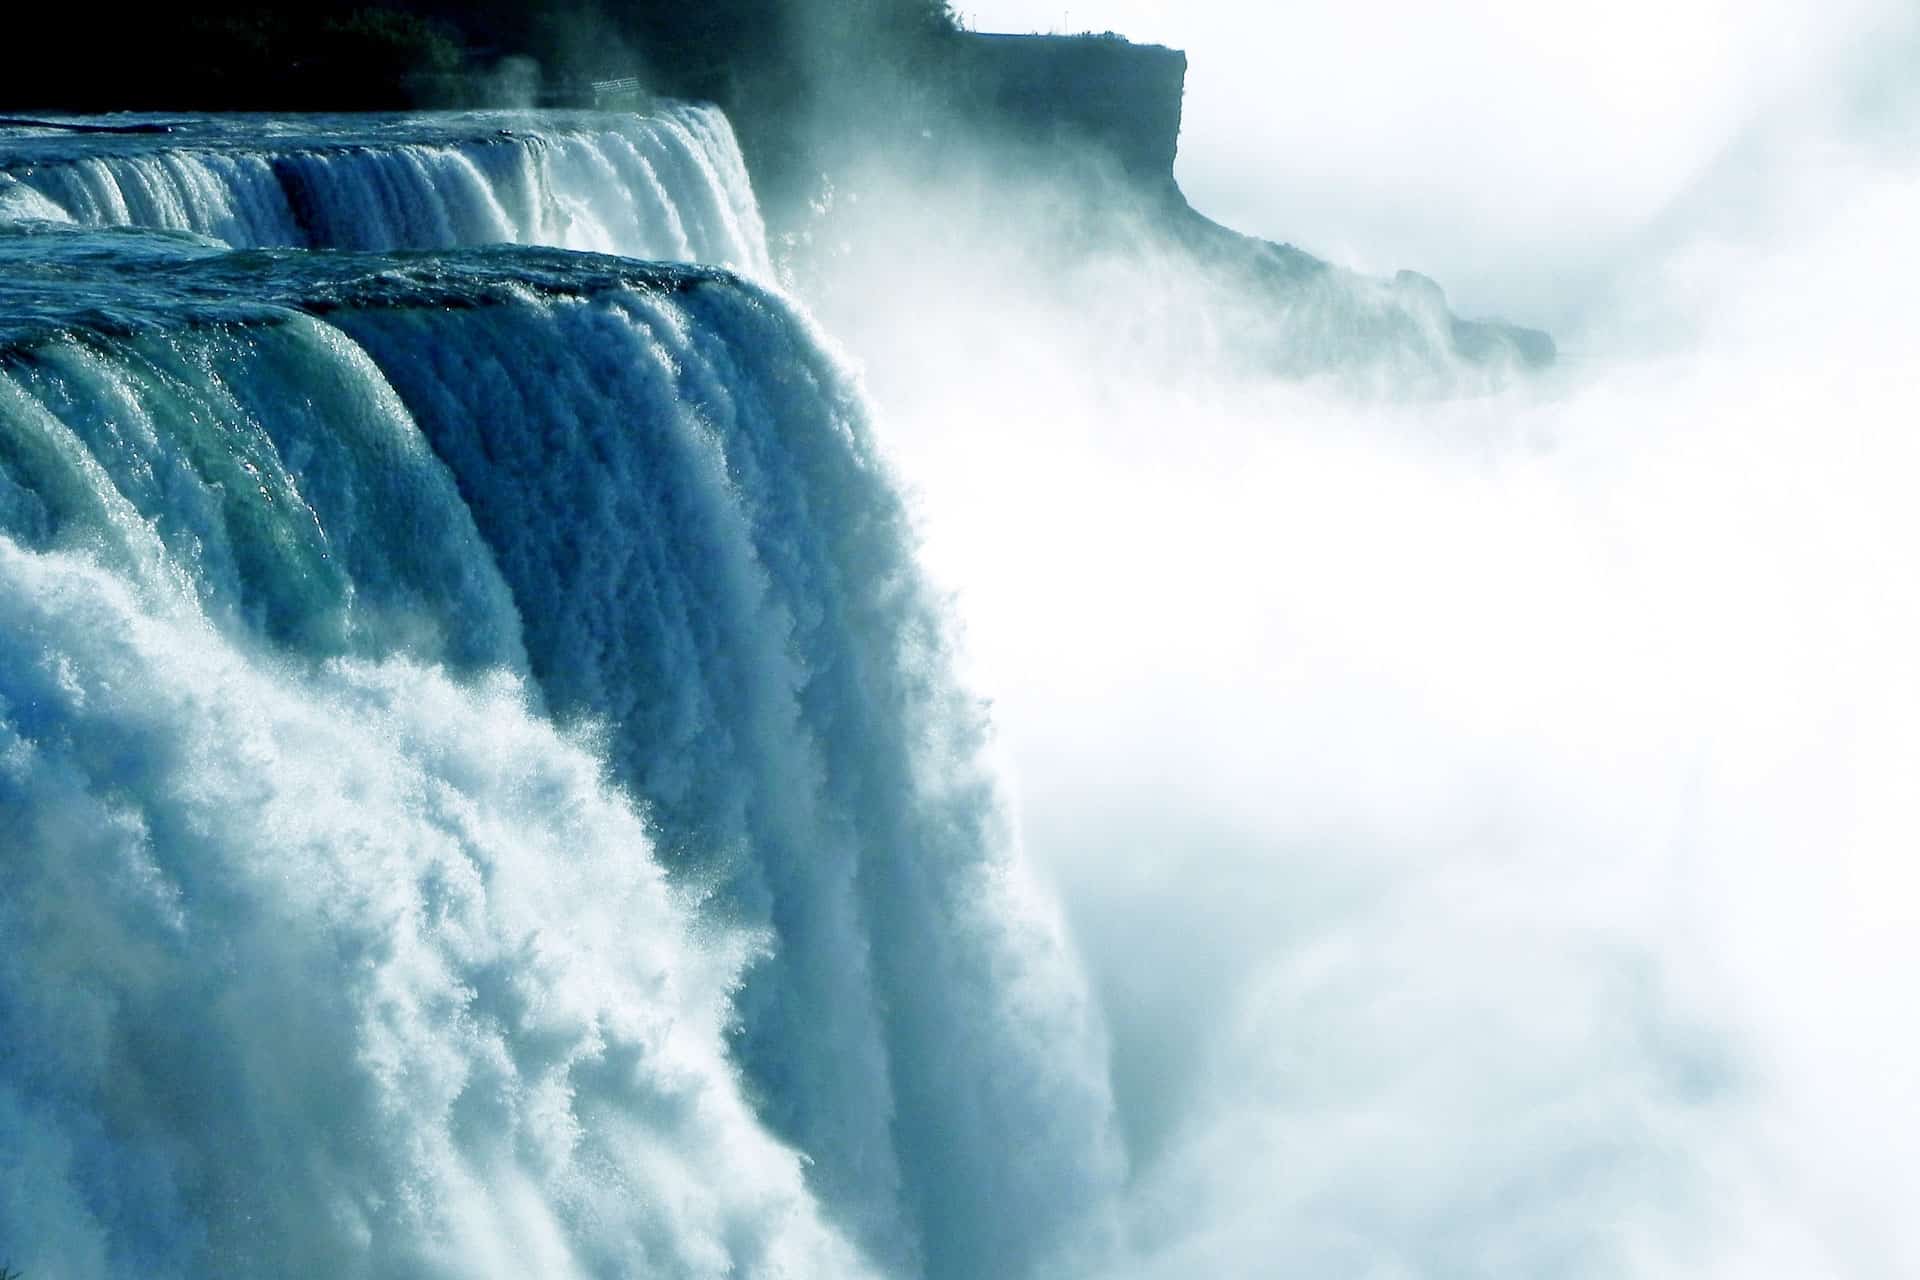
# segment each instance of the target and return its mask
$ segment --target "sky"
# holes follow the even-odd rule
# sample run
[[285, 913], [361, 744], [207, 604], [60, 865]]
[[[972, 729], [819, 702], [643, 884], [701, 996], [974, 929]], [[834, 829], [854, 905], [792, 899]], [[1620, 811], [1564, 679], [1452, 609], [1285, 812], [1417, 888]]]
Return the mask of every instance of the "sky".
[[1838, 99], [1875, 75], [1911, 75], [1911, 62], [1863, 72], [1862, 66], [1913, 29], [1914, 7], [1896, 0], [1619, 0], [1600, 7], [1519, 0], [1381, 0], [1279, 5], [1230, 0], [1083, 0], [1069, 7], [1041, 0], [967, 0], [957, 9], [974, 30], [1105, 31], [1186, 49], [1189, 66], [1178, 178], [1196, 207], [1235, 228], [1291, 243], [1370, 273], [1416, 268], [1438, 279], [1460, 309], [1565, 329], [1576, 326], [1629, 265], [1655, 248], [1675, 212], [1699, 205], [1698, 189], [1748, 162], [1755, 137], [1772, 139], [1851, 105]]

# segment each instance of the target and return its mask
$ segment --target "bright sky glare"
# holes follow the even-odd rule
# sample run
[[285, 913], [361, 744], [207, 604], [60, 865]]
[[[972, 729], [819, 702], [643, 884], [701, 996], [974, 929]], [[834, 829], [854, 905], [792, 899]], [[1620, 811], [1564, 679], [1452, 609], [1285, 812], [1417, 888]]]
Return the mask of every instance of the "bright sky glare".
[[1541, 3], [1537, 0], [1350, 0], [1283, 5], [1233, 0], [1082, 0], [1069, 7], [1047, 0], [963, 0], [961, 20], [977, 30], [1104, 31], [1182, 48], [1190, 55], [1179, 177], [1197, 208], [1239, 229], [1294, 243], [1365, 271], [1417, 268], [1439, 279], [1462, 308], [1550, 324], [1564, 322], [1657, 232], [1659, 220], [1751, 136], [1828, 112], [1836, 92], [1859, 81], [1858, 57], [1914, 29], [1914, 12], [1904, 0], [1619, 0], [1604, 6]]

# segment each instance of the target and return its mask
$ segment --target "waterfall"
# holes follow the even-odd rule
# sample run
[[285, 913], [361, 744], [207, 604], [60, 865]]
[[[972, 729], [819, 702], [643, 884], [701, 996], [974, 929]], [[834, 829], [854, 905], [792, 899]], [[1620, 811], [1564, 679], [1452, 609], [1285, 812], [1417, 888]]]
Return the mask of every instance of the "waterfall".
[[295, 125], [263, 119], [195, 119], [167, 135], [12, 138], [5, 147], [0, 170], [23, 193], [8, 202], [0, 185], [0, 218], [50, 217], [96, 227], [126, 226], [194, 232], [233, 247], [304, 247], [402, 250], [499, 243], [541, 244], [649, 259], [707, 262], [765, 278], [770, 273], [763, 227], [730, 125], [714, 107], [668, 103], [649, 115], [495, 112], [423, 117], [322, 117]]
[[[780, 295], [729, 271], [510, 245], [394, 254], [351, 246], [652, 234], [672, 224], [681, 252], [763, 271], [763, 240], [721, 118], [692, 108], [665, 116], [690, 143], [671, 164], [657, 122], [623, 120], [490, 141], [157, 150], [7, 162], [24, 216], [0, 240], [0, 819], [10, 834], [0, 868], [0, 1245], [24, 1272], [78, 1275], [1013, 1275], [1031, 1270], [1121, 1178], [1099, 1026], [1050, 904], [1027, 873], [983, 753], [984, 712], [951, 675], [947, 619], [915, 569], [913, 528], [873, 443], [865, 402], [808, 318]], [[340, 252], [221, 246], [309, 244], [322, 227]]]

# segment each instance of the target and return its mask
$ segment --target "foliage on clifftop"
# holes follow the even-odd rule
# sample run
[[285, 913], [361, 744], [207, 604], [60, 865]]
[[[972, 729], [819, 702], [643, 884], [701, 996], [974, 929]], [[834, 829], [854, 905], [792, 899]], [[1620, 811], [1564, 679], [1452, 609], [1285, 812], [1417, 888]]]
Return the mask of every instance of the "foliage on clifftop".
[[121, 10], [105, 21], [96, 9], [39, 6], [8, 21], [16, 46], [37, 56], [18, 60], [0, 91], [0, 108], [269, 110], [391, 108], [426, 105], [457, 75], [482, 79], [508, 56], [532, 57], [553, 84], [645, 72], [662, 92], [724, 100], [750, 77], [795, 84], [820, 73], [839, 74], [897, 59], [958, 30], [947, 0], [408, 0], [311, 0], [295, 8], [247, 0], [207, 0], [184, 11], [166, 8]]
[[212, 2], [183, 13], [168, 9], [121, 10], [104, 22], [96, 12], [73, 6], [17, 15], [8, 22], [23, 48], [37, 56], [19, 59], [0, 92], [7, 107], [36, 110], [359, 110], [411, 106], [419, 97], [418, 83], [457, 74], [466, 63], [461, 33], [451, 25], [397, 6], [319, 4], [296, 9]]
[[775, 195], [811, 167], [813, 124], [885, 119], [903, 97], [941, 79], [960, 28], [948, 0], [378, 0], [309, 0], [296, 8], [248, 0], [205, 0], [185, 12], [165, 7], [121, 10], [109, 20], [81, 6], [38, 6], [9, 20], [16, 47], [35, 55], [18, 59], [0, 89], [0, 114], [54, 111], [169, 110], [343, 111], [498, 105], [591, 105], [590, 81], [637, 76], [654, 93], [715, 101], [733, 117], [757, 174]]

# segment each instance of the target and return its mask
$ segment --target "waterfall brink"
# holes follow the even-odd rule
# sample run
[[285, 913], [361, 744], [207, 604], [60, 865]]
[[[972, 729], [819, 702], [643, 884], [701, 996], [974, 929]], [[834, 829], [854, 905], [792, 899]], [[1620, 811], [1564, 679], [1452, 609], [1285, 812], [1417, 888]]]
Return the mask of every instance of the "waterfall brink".
[[581, 113], [477, 113], [420, 117], [322, 117], [293, 124], [251, 118], [191, 120], [165, 135], [35, 137], [32, 130], [0, 130], [0, 219], [51, 218], [96, 227], [122, 226], [194, 232], [233, 247], [314, 247], [380, 250], [429, 249], [496, 243], [539, 244], [650, 259], [708, 262], [761, 278], [770, 276], [763, 226], [730, 125], [716, 108], [669, 103], [646, 116]]
[[[690, 1275], [1020, 1274], [1117, 1180], [1100, 1038], [1050, 912], [1026, 884], [980, 754], [981, 712], [948, 675], [944, 622], [913, 567], [911, 529], [870, 441], [862, 400], [804, 318], [775, 295], [723, 272], [511, 247], [420, 256], [219, 252], [200, 242], [42, 225], [11, 236], [20, 292], [0, 360], [0, 819], [14, 836], [0, 871], [0, 1009], [9, 1037], [0, 1098], [0, 1235], [29, 1274]], [[137, 277], [142, 298], [102, 313]]]

